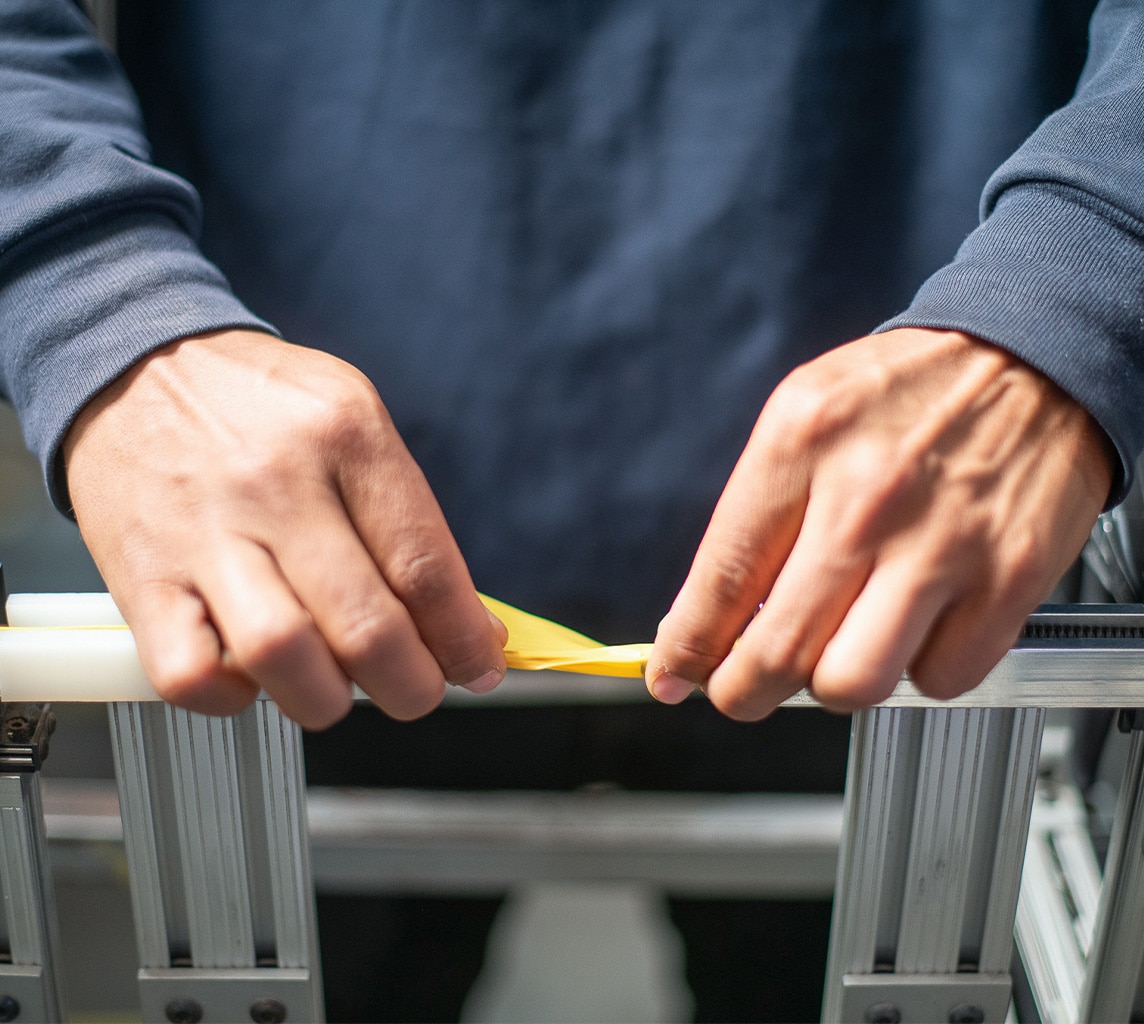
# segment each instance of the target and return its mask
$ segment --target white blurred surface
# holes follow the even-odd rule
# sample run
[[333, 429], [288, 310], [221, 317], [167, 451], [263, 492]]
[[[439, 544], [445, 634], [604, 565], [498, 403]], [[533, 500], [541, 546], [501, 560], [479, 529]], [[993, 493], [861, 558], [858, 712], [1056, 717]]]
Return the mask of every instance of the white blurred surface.
[[552, 883], [525, 887], [510, 896], [494, 925], [485, 967], [468, 999], [462, 1019], [470, 1024], [541, 1022], [595, 1022], [599, 1024], [637, 1024], [690, 1020], [691, 998], [682, 980], [683, 949], [660, 898], [651, 892], [632, 886], [595, 886]]

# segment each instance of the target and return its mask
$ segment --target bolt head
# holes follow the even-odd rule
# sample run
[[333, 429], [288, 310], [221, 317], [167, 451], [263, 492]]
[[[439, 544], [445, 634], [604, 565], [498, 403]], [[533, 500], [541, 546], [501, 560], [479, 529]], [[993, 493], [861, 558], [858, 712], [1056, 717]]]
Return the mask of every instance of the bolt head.
[[262, 998], [255, 1001], [250, 1008], [250, 1018], [256, 1024], [283, 1024], [287, 1018], [287, 1008], [281, 1001], [271, 998]]
[[165, 1008], [165, 1014], [170, 1024], [199, 1024], [203, 1016], [203, 1008], [199, 1002], [190, 998], [178, 998], [170, 1001]]

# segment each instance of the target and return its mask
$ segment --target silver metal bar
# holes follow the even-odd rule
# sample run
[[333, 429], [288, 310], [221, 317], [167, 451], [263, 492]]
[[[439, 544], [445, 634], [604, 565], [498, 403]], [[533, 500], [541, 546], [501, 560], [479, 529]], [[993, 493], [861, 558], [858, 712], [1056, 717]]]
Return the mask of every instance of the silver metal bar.
[[1080, 1020], [1096, 1022], [1128, 1021], [1131, 1015], [1144, 969], [1144, 931], [1140, 923], [1141, 908], [1144, 904], [1144, 746], [1144, 731], [1133, 732], [1105, 867], [1105, 873], [1092, 944], [1089, 950], [1086, 976], [1080, 999]]
[[168, 734], [175, 778], [176, 818], [182, 851], [192, 959], [196, 967], [254, 967], [256, 962], [242, 815], [237, 782], [234, 720], [197, 715], [171, 707], [167, 709]]
[[986, 713], [979, 709], [955, 709], [945, 712], [932, 712], [925, 715], [920, 768], [895, 965], [896, 971], [903, 974], [954, 973], [958, 966], [976, 812], [982, 784], [982, 760], [978, 754], [985, 741]]
[[1016, 943], [1040, 1020], [1046, 1024], [1074, 1024], [1079, 1018], [1079, 1000], [1085, 976], [1085, 957], [1090, 944], [1100, 889], [1100, 872], [1087, 830], [1086, 814], [1081, 796], [1074, 787], [1053, 781], [1038, 786], [1034, 804], [1015, 926]]
[[893, 959], [901, 900], [886, 886], [886, 880], [902, 876], [905, 844], [892, 842], [905, 824], [905, 809], [912, 803], [916, 779], [912, 771], [912, 751], [917, 749], [920, 719], [916, 711], [878, 708], [856, 713], [853, 717], [843, 816], [844, 824], [835, 891], [835, 907], [830, 936], [823, 1016], [824, 1021], [842, 1020], [843, 977], [873, 973], [875, 967]]
[[[978, 961], [980, 971], [1002, 973], [1009, 970], [1013, 947], [1013, 926], [1018, 902], [1038, 773], [1038, 756], [1047, 715], [1043, 709], [1021, 709], [1012, 714], [1005, 784], [997, 820], [1004, 825], [995, 837], [996, 849], [988, 895], [984, 902], [985, 918]], [[970, 907], [982, 905], [970, 895]], [[985, 832], [984, 838], [993, 839]]]
[[[609, 791], [594, 793], [405, 791], [322, 787], [309, 789], [307, 803], [314, 878], [319, 891], [356, 893], [411, 892], [470, 893], [499, 892], [517, 883], [558, 879], [656, 884], [677, 893], [801, 898], [828, 897], [833, 893], [842, 823], [842, 797], [830, 794], [680, 794]], [[45, 821], [57, 866], [101, 876], [109, 871], [107, 856], [91, 852], [93, 843], [119, 842], [123, 837], [112, 782], [44, 779]]]
[[[220, 1021], [242, 1018], [319, 1020], [323, 1018], [299, 730], [271, 702], [261, 701], [242, 715], [227, 719], [197, 715], [160, 704], [121, 703], [112, 707], [110, 715], [134, 912], [139, 932], [141, 1004], [145, 1020], [192, 1019]], [[80, 794], [72, 793], [68, 828], [81, 830]]]
[[299, 731], [271, 702], [259, 702], [254, 708], [254, 719], [258, 728], [258, 760], [268, 844], [269, 884], [272, 896], [276, 958], [279, 968], [298, 968], [310, 966], [317, 944], [309, 851], [302, 752]]
[[1004, 1020], [1008, 1008], [1011, 931], [1044, 715], [1039, 711], [965, 709], [889, 710], [878, 708], [855, 715], [846, 793], [846, 822], [841, 849], [824, 1000], [823, 1020], [882, 1019], [962, 1019]]
[[119, 791], [119, 809], [122, 820], [122, 833], [133, 895], [132, 904], [139, 960], [141, 967], [156, 968], [170, 966], [170, 946], [163, 894], [169, 890], [165, 880], [156, 838], [162, 833], [152, 801], [154, 760], [147, 757], [147, 719], [154, 719], [154, 709], [136, 703], [118, 702], [108, 706], [114, 760]]
[[38, 772], [0, 774], [0, 888], [3, 894], [4, 919], [10, 963], [0, 964], [0, 993], [13, 1001], [19, 1019], [50, 1022], [63, 1020], [63, 1002], [58, 969], [59, 945], [54, 891], [49, 871]]
[[628, 881], [660, 886], [679, 894], [762, 896], [799, 898], [831, 895], [842, 819], [838, 797], [814, 795], [707, 795], [642, 793], [435, 793], [311, 790], [309, 806], [312, 827], [315, 880], [319, 891], [497, 893], [512, 885], [541, 880]]

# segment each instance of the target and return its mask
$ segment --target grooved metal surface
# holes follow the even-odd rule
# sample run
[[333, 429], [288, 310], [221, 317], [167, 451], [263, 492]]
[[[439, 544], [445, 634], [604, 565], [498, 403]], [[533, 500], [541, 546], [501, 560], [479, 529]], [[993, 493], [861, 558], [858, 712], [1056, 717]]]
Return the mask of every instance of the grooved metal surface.
[[979, 755], [987, 722], [986, 713], [980, 709], [946, 709], [926, 713], [909, 858], [904, 889], [903, 910], [895, 966], [902, 973], [938, 973], [956, 971], [969, 871], [975, 809], [985, 768]]
[[912, 772], [907, 770], [910, 733], [917, 720], [917, 712], [880, 708], [859, 712], [853, 716], [843, 817], [843, 830], [835, 892], [835, 906], [829, 942], [823, 1020], [837, 1020], [842, 1011], [842, 978], [847, 975], [872, 973], [878, 953], [879, 922], [897, 917], [888, 877], [897, 876], [893, 823], [912, 794]]
[[1075, 1024], [1079, 1019], [1079, 1002], [1085, 974], [1085, 960], [1100, 892], [1100, 871], [1087, 830], [1086, 812], [1082, 797], [1074, 787], [1053, 782], [1040, 787], [1035, 797], [1015, 925], [1016, 940], [1039, 1018], [1046, 1024]]
[[262, 784], [269, 858], [269, 878], [273, 904], [278, 967], [286, 968], [309, 967], [314, 961], [315, 945], [309, 858], [308, 829], [305, 817], [305, 796], [300, 738], [297, 726], [285, 718], [274, 704], [259, 701], [254, 710], [258, 727], [259, 742], [257, 752]]
[[47, 861], [47, 849], [38, 773], [22, 773], [13, 775], [0, 775], [0, 889], [3, 893], [5, 922], [11, 963], [0, 964], [0, 983], [10, 980], [26, 995], [25, 1020], [33, 1010], [45, 1022], [61, 1020], [63, 1010], [58, 965], [59, 956], [54, 891]]
[[29, 829], [32, 824], [24, 797], [21, 775], [2, 775], [0, 779], [0, 881], [2, 885], [9, 946], [12, 962], [18, 965], [34, 965], [42, 962], [44, 939], [41, 917], [37, 865]]
[[996, 834], [996, 847], [988, 898], [985, 902], [986, 915], [980, 949], [979, 970], [984, 973], [1001, 973], [1009, 970], [1013, 945], [1013, 926], [1018, 900], [1032, 808], [1036, 790], [1039, 756], [1046, 715], [1044, 709], [1018, 709], [1012, 714], [1008, 740], [1008, 752], [1005, 783], [999, 819], [1003, 825]]
[[246, 855], [235, 758], [234, 723], [231, 719], [205, 717], [170, 707], [166, 708], [174, 774], [178, 828], [183, 857], [192, 960], [195, 967], [211, 968], [254, 967], [255, 955]]
[[145, 968], [170, 967], [170, 955], [163, 895], [164, 890], [156, 841], [157, 828], [151, 800], [151, 785], [143, 719], [144, 708], [137, 703], [118, 702], [109, 705], [108, 709], [126, 856], [132, 885], [132, 906], [140, 965]]
[[1080, 999], [1080, 1020], [1088, 1022], [1125, 1021], [1129, 1019], [1144, 970], [1144, 930], [1141, 926], [1140, 909], [1144, 904], [1144, 732], [1136, 730], [1133, 734], [1120, 792], [1116, 815], [1105, 866], [1105, 873], [1092, 943], [1088, 954], [1087, 973]]

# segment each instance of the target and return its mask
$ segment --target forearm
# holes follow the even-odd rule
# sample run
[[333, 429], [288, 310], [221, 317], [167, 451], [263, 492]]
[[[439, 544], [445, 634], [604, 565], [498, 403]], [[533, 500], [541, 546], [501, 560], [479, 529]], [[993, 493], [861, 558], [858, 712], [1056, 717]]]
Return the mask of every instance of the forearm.
[[0, 204], [5, 210], [0, 239], [0, 389], [18, 408], [29, 444], [42, 460], [54, 501], [65, 511], [69, 505], [58, 455], [61, 440], [80, 407], [145, 354], [177, 338], [227, 326], [267, 327], [234, 298], [221, 274], [197, 251], [198, 199], [189, 184], [149, 164], [149, 152], [132, 92], [115, 62], [92, 35], [75, 5], [65, 0], [11, 0], [0, 6], [0, 123], [4, 124], [5, 159], [0, 166]]
[[1144, 441], [1144, 304], [1144, 3], [1103, 3], [1092, 19], [1090, 56], [1073, 101], [1050, 117], [991, 178], [982, 197], [982, 225], [968, 238], [954, 260], [927, 280], [908, 309], [881, 328], [922, 327], [959, 330], [1003, 347], [1046, 375], [1085, 407], [1113, 441], [1120, 458], [1111, 501], [1123, 496]]

